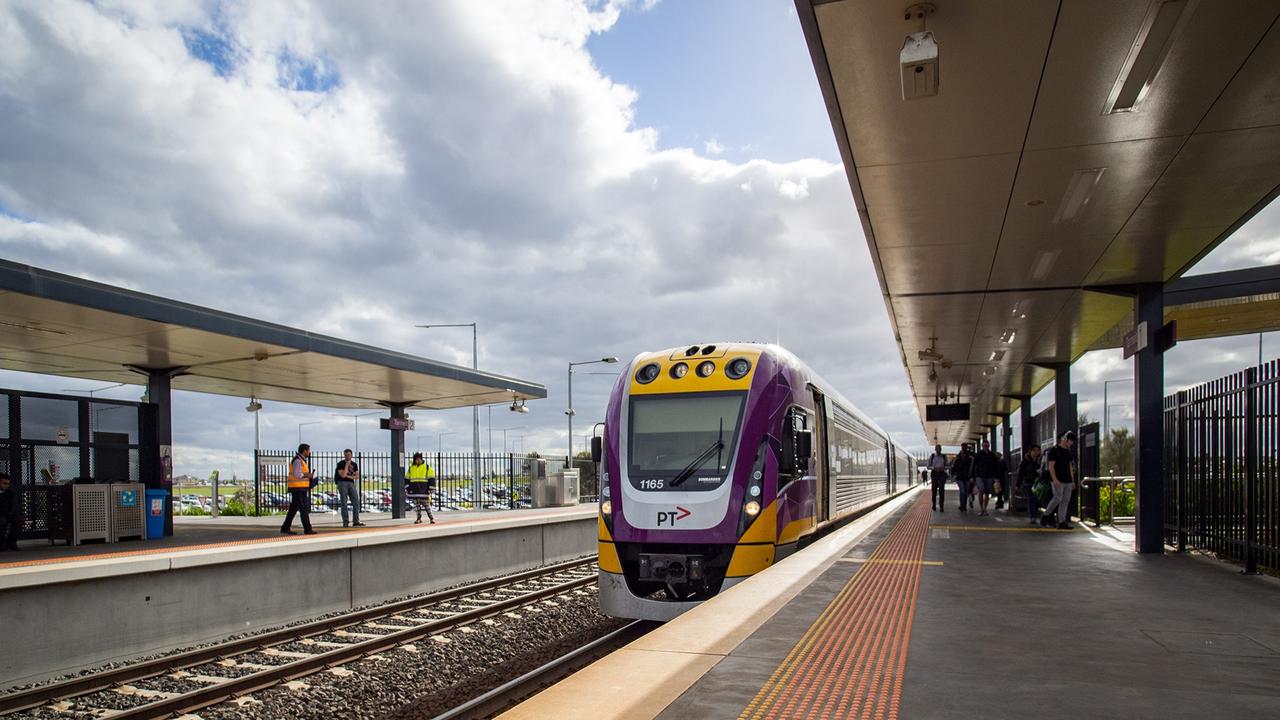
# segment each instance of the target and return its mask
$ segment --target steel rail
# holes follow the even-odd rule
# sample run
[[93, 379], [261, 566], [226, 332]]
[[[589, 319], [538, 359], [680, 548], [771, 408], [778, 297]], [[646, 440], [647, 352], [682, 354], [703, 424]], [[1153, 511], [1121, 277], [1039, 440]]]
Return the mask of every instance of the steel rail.
[[363, 609], [336, 616], [171, 655], [102, 672], [36, 687], [0, 697], [0, 715], [5, 715], [64, 699], [81, 696], [128, 682], [140, 680], [202, 664], [228, 656], [252, 651], [256, 649], [345, 628], [375, 619], [545, 576], [552, 575], [595, 563], [593, 558], [568, 561], [427, 595]]
[[326, 669], [341, 665], [431, 634], [456, 628], [488, 617], [587, 586], [598, 581], [594, 576], [571, 581], [461, 613], [457, 615], [366, 640], [282, 665], [204, 688], [104, 716], [113, 720], [152, 720], [194, 711]]
[[550, 683], [556, 682], [586, 665], [648, 632], [656, 623], [650, 621], [636, 620], [601, 637], [569, 652], [479, 696], [435, 716], [432, 720], [457, 720], [461, 718], [488, 717], [499, 711], [506, 709], [512, 701], [518, 701], [531, 696]]

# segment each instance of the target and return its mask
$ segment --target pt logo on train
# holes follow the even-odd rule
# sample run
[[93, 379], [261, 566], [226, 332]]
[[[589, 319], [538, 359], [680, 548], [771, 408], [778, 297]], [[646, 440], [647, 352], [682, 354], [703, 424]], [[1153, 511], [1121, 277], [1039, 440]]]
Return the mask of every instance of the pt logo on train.
[[715, 594], [773, 565], [833, 525], [911, 485], [914, 463], [884, 432], [790, 352], [775, 345], [734, 343], [697, 345], [639, 354], [630, 364], [610, 396], [603, 435], [593, 440], [592, 458], [600, 464], [601, 483], [598, 530], [600, 603], [603, 613], [618, 617], [669, 620]]

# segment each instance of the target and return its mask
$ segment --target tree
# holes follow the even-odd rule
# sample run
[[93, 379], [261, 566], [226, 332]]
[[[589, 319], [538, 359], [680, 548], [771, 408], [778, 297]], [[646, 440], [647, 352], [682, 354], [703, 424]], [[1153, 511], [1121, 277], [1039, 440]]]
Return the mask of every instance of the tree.
[[1079, 412], [1077, 419], [1077, 427], [1083, 427], [1091, 422], [1091, 419], [1087, 412]]
[[1117, 475], [1126, 476], [1133, 475], [1135, 466], [1135, 438], [1127, 427], [1111, 428], [1109, 435], [1104, 442], [1100, 458], [1100, 472], [1106, 475]]

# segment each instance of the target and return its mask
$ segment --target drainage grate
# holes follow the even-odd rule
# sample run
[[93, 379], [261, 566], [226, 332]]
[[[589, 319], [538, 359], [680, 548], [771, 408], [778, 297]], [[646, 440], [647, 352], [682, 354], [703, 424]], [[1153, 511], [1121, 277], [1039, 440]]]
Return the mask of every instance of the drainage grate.
[[1232, 633], [1185, 632], [1173, 631], [1155, 631], [1143, 630], [1142, 632], [1155, 642], [1171, 652], [1247, 657], [1280, 657], [1279, 653], [1245, 635]]

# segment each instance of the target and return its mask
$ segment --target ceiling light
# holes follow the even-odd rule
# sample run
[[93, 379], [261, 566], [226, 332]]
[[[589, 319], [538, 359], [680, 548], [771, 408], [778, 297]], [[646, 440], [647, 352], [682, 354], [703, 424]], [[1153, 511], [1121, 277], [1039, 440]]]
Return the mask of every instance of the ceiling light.
[[918, 357], [921, 362], [935, 362], [940, 361], [944, 356], [934, 348], [927, 349], [918, 351]]
[[1012, 342], [1016, 336], [1016, 332], [1013, 328], [1008, 328], [1002, 333], [1000, 337], [1001, 341], [1007, 344], [1012, 343]]
[[1089, 202], [1095, 189], [1106, 170], [1105, 166], [1103, 167], [1076, 170], [1072, 175], [1052, 223], [1057, 224], [1064, 222], [1074, 221], [1082, 210]]
[[1043, 281], [1047, 278], [1050, 271], [1058, 256], [1060, 251], [1055, 250], [1049, 251], [1042, 251], [1038, 256], [1031, 273], [1033, 279], [1037, 281]]
[[1005, 350], [995, 350], [990, 353], [989, 361], [994, 362], [998, 362], [1002, 360], [1005, 354]]
[[1020, 300], [1014, 303], [1011, 313], [1011, 317], [1019, 319], [1025, 319], [1027, 310], [1031, 304], [1031, 300]]
[[1199, 0], [1166, 0], [1152, 4], [1141, 25], [1106, 103], [1103, 114], [1108, 114], [1137, 111], [1147, 96], [1172, 45], [1192, 14]]

